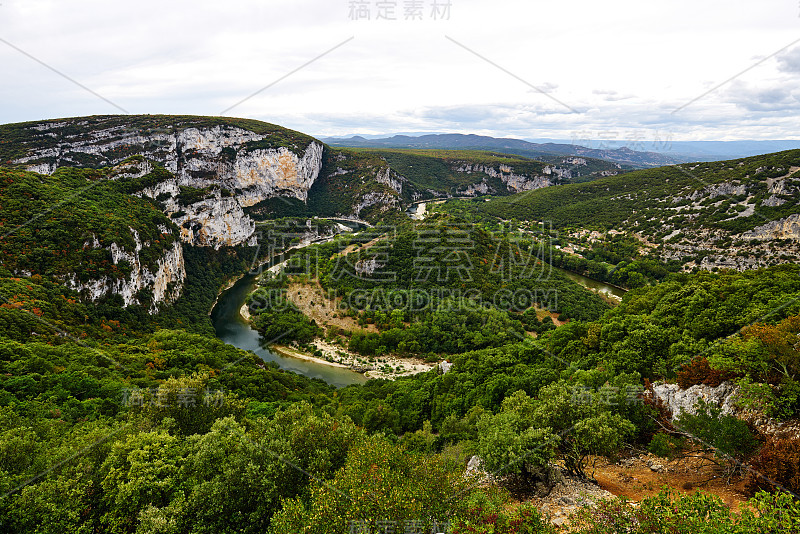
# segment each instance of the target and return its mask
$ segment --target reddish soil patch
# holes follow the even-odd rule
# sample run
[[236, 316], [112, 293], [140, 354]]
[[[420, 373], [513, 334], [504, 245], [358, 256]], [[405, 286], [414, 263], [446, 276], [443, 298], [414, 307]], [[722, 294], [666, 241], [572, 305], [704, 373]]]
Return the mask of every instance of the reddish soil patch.
[[[688, 495], [700, 491], [718, 496], [726, 505], [736, 511], [749, 499], [744, 490], [745, 480], [733, 478], [729, 483], [722, 470], [705, 458], [690, 458], [669, 460], [652, 456], [644, 456], [637, 458], [632, 458], [616, 464], [611, 464], [599, 458], [594, 476], [600, 486], [615, 495], [637, 501], [657, 494], [666, 487], [678, 494]], [[653, 462], [664, 467], [661, 472], [652, 470], [647, 462]]]

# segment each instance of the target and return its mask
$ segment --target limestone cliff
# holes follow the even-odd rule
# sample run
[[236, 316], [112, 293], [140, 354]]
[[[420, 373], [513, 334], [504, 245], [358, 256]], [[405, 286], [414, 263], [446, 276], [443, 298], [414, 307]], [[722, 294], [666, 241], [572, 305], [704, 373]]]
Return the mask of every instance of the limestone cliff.
[[[523, 192], [550, 186], [554, 184], [554, 176], [560, 178], [571, 178], [571, 172], [567, 169], [549, 166], [544, 167], [542, 175], [524, 174], [517, 174], [511, 166], [479, 164], [468, 162], [461, 162], [453, 167], [456, 172], [469, 174], [476, 173], [482, 173], [492, 178], [498, 179], [507, 187], [510, 192]], [[468, 194], [484, 194], [491, 191], [490, 186], [483, 187], [478, 184], [473, 184], [458, 193]]]
[[785, 218], [767, 223], [742, 234], [742, 238], [749, 239], [763, 240], [780, 239], [800, 239], [800, 215], [794, 214]]
[[[150, 246], [149, 242], [142, 242], [136, 230], [130, 228], [135, 244], [133, 251], [126, 250], [114, 242], [108, 248], [114, 265], [125, 265], [130, 268], [130, 274], [120, 278], [103, 277], [86, 281], [79, 281], [77, 276], [73, 275], [65, 280], [67, 287], [76, 290], [89, 300], [95, 300], [112, 294], [121, 295], [125, 307], [134, 304], [141, 304], [141, 291], [149, 291], [152, 295], [150, 311], [155, 312], [161, 305], [174, 302], [181, 294], [186, 275], [181, 243], [177, 240], [163, 252], [154, 265], [148, 265], [143, 262], [140, 254], [142, 249]], [[103, 248], [94, 237], [93, 240], [84, 244], [84, 248]]]
[[[241, 209], [277, 196], [293, 197], [305, 202], [309, 190], [319, 175], [322, 165], [324, 148], [321, 143], [299, 133], [293, 137], [277, 127], [259, 132], [218, 119], [219, 124], [196, 118], [143, 119], [136, 117], [125, 123], [124, 117], [108, 117], [62, 120], [30, 125], [41, 141], [31, 143], [24, 156], [14, 159], [13, 163], [42, 174], [52, 174], [57, 168], [65, 166], [114, 166], [124, 162], [111, 176], [144, 176], [152, 170], [151, 160], [167, 169], [175, 177], [141, 191], [143, 195], [165, 202], [167, 215], [180, 214], [173, 218], [184, 229], [180, 237], [186, 242], [203, 246], [237, 245], [246, 242], [254, 232], [254, 224]], [[207, 197], [185, 206], [178, 206], [176, 199], [182, 187], [207, 190]], [[144, 161], [129, 163], [130, 156], [144, 156]], [[153, 129], [154, 122], [162, 125]]]

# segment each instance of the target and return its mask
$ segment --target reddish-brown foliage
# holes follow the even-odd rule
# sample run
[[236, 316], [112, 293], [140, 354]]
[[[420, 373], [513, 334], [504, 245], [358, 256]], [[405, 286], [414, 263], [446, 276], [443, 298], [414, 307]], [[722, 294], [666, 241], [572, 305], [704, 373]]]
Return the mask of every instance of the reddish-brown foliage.
[[[784, 489], [796, 492], [800, 491], [800, 441], [792, 439], [779, 439], [769, 436], [757, 455], [751, 462], [754, 471], [749, 476], [747, 483], [747, 489], [752, 492], [762, 489], [769, 490]], [[781, 488], [775, 488], [776, 484]]]
[[689, 363], [683, 366], [677, 373], [677, 383], [683, 388], [687, 388], [695, 385], [704, 384], [712, 387], [716, 387], [725, 381], [736, 377], [736, 375], [726, 371], [722, 371], [711, 368], [706, 358], [701, 356], [695, 358]]

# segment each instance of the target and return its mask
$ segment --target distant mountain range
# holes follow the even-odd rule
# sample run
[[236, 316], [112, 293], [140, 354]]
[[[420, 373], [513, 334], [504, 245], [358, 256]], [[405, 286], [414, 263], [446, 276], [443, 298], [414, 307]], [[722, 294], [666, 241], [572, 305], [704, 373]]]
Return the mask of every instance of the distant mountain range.
[[321, 139], [333, 146], [399, 148], [424, 148], [492, 150], [545, 160], [549, 156], [567, 154], [602, 159], [643, 168], [679, 163], [731, 159], [753, 156], [800, 148], [800, 140], [787, 140], [699, 141], [672, 141], [667, 138], [661, 141], [589, 140], [579, 143], [574, 140], [539, 138], [525, 140], [474, 135], [454, 134], [421, 134], [417, 135], [396, 135], [391, 137], [359, 136]]
[[[664, 154], [686, 161], [716, 161], [726, 159], [735, 159], [778, 152], [800, 148], [800, 140], [752, 140], [730, 141], [672, 141], [665, 139], [660, 141], [593, 140], [580, 143], [588, 148], [614, 149], [626, 146], [635, 150], [642, 150]], [[531, 143], [546, 143], [575, 144], [574, 140], [569, 140], [545, 138], [527, 139]]]
[[387, 138], [369, 139], [359, 136], [347, 138], [328, 138], [322, 140], [332, 146], [344, 147], [389, 148], [486, 150], [545, 160], [554, 156], [578, 156], [605, 160], [623, 165], [641, 168], [654, 167], [679, 163], [687, 161], [661, 153], [635, 151], [625, 147], [610, 149], [601, 148], [595, 149], [573, 144], [551, 143], [533, 143], [518, 139], [459, 134], [432, 134], [415, 137], [400, 135]]
[[518, 139], [459, 134], [432, 134], [414, 137], [403, 135], [398, 135], [387, 138], [369, 139], [359, 136], [347, 138], [328, 138], [322, 140], [332, 146], [344, 147], [389, 148], [486, 150], [538, 159], [545, 159], [555, 156], [579, 156], [599, 159], [641, 168], [661, 166], [684, 162], [683, 160], [655, 152], [638, 152], [625, 147], [613, 149], [594, 149], [572, 144], [550, 143], [533, 143]]

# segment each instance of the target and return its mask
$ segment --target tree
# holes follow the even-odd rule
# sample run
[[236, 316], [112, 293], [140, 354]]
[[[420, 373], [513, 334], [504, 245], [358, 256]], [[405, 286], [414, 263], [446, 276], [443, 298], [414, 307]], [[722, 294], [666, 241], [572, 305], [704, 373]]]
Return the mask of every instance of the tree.
[[588, 456], [593, 455], [609, 456], [616, 453], [627, 438], [634, 434], [636, 427], [627, 419], [617, 412], [624, 404], [624, 393], [617, 387], [604, 386], [597, 390], [581, 384], [574, 384], [571, 388], [562, 380], [541, 388], [532, 415], [535, 426], [551, 428], [559, 437], [558, 452], [568, 472], [582, 478], [587, 478], [586, 470]]
[[695, 407], [695, 414], [682, 411], [677, 420], [677, 427], [692, 438], [708, 447], [713, 448], [719, 457], [730, 458], [741, 460], [748, 456], [756, 449], [758, 442], [749, 428], [747, 423], [731, 415], [723, 415], [720, 406], [707, 403], [700, 397]]
[[349, 450], [363, 435], [347, 418], [337, 419], [323, 413], [316, 413], [308, 403], [300, 402], [276, 413], [272, 420], [252, 421], [250, 431], [230, 417], [218, 420], [207, 435], [189, 437], [192, 449], [187, 458], [183, 476], [191, 492], [187, 494], [185, 519], [194, 532], [208, 534], [263, 533], [270, 523], [273, 514], [280, 509], [282, 500], [306, 493], [309, 484], [314, 480], [329, 480], [344, 464]]
[[478, 423], [478, 452], [482, 459], [487, 470], [496, 476], [519, 475], [527, 485], [536, 482], [532, 475], [547, 469], [548, 462], [553, 458], [558, 438], [553, 435], [549, 427], [536, 428], [532, 417], [533, 403], [525, 392], [520, 390], [505, 399], [498, 414], [484, 416]]
[[381, 436], [372, 436], [359, 442], [350, 452], [345, 465], [330, 482], [319, 481], [315, 482], [307, 499], [297, 498], [284, 501], [282, 509], [274, 516], [269, 532], [276, 534], [296, 532], [301, 524], [304, 534], [331, 534], [351, 531], [352, 528], [376, 529], [391, 525], [395, 532], [403, 532], [402, 526], [414, 525], [421, 531], [429, 532], [435, 522], [445, 521], [463, 512], [464, 503], [474, 489], [461, 475], [461, 469], [451, 469], [443, 459], [437, 456], [419, 456], [394, 445]]
[[148, 506], [165, 507], [177, 496], [183, 480], [180, 474], [183, 461], [183, 447], [179, 439], [163, 430], [133, 434], [115, 443], [101, 468], [103, 474], [102, 485], [106, 513], [100, 518], [106, 532], [116, 534], [131, 533], [135, 531], [139, 522], [139, 512]]

